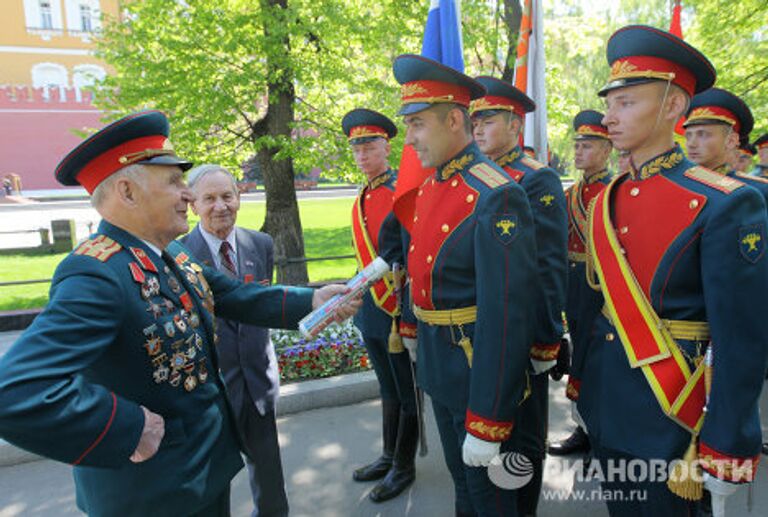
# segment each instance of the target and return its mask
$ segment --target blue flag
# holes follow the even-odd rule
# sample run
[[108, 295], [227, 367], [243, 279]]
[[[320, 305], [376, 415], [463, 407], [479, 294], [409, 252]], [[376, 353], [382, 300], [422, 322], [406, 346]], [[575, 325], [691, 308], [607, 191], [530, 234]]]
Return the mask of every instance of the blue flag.
[[426, 23], [421, 55], [437, 61], [464, 73], [464, 66], [462, 38], [460, 19], [459, 0], [431, 0], [431, 3]]

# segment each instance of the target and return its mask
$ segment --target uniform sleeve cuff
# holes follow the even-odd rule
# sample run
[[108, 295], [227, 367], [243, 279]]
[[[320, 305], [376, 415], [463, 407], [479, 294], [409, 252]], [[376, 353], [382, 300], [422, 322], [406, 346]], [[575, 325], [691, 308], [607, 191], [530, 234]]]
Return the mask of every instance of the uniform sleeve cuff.
[[723, 480], [734, 483], [744, 483], [753, 481], [758, 465], [760, 458], [759, 454], [755, 456], [747, 458], [730, 456], [722, 453], [708, 446], [702, 442], [699, 446], [699, 458], [702, 468], [711, 475]]
[[477, 438], [491, 442], [501, 442], [506, 440], [510, 437], [514, 423], [512, 422], [500, 422], [483, 418], [468, 409], [466, 413], [465, 428], [467, 432]]
[[401, 321], [399, 325], [399, 333], [402, 337], [415, 338], [417, 337], [417, 326], [414, 324]]
[[535, 343], [530, 350], [530, 357], [532, 360], [545, 361], [549, 361], [556, 360], [559, 352], [560, 345], [560, 341], [555, 342], [557, 343], [547, 344]]
[[580, 384], [581, 382], [580, 380], [573, 377], [574, 376], [569, 376], [566, 388], [566, 394], [567, 398], [573, 401], [577, 401], [579, 397]]
[[72, 466], [83, 465], [102, 467], [114, 467], [124, 464], [134, 451], [139, 441], [144, 425], [143, 412], [139, 406], [124, 399], [117, 397], [114, 393], [110, 393], [111, 407], [106, 420], [102, 429], [72, 462]]

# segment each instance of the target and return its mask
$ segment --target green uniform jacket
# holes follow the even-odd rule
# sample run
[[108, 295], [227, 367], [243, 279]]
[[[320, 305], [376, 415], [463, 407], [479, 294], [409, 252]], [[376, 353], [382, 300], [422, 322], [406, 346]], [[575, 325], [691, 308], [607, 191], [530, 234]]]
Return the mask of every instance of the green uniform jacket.
[[[239, 283], [214, 270], [194, 263], [189, 253], [177, 241], [170, 244], [162, 258], [136, 237], [104, 221], [96, 234], [82, 244], [59, 265], [53, 279], [48, 306], [0, 361], [0, 436], [21, 448], [73, 465], [79, 508], [91, 515], [186, 515], [211, 502], [226, 486], [242, 466], [239, 443], [213, 347], [215, 342], [213, 308], [218, 316], [267, 327], [295, 328], [299, 319], [311, 310], [312, 290]], [[139, 441], [145, 420], [140, 405], [164, 417], [166, 431], [157, 455], [138, 465], [129, 460]]]

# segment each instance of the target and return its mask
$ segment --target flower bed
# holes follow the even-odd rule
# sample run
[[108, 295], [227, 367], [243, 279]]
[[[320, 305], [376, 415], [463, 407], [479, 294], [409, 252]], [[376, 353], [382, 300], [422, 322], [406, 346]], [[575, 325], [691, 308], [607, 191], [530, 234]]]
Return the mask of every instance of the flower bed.
[[366, 350], [359, 332], [349, 320], [340, 325], [332, 324], [312, 340], [305, 340], [298, 331], [271, 330], [271, 336], [277, 356], [281, 382], [285, 383], [332, 376], [347, 373], [369, 370], [370, 366]]

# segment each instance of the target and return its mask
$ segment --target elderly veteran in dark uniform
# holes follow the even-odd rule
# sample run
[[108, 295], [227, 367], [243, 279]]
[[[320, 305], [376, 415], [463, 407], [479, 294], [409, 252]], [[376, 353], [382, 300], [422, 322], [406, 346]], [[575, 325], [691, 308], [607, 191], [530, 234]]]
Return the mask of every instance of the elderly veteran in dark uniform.
[[414, 311], [418, 320], [418, 383], [431, 397], [446, 462], [454, 482], [456, 515], [517, 515], [516, 491], [502, 489], [490, 481], [485, 467], [503, 450], [507, 450], [526, 382], [535, 313], [530, 302], [537, 296], [535, 227], [525, 191], [472, 142], [469, 103], [485, 94], [485, 88], [470, 77], [422, 56], [402, 55], [394, 60], [394, 76], [402, 86], [402, 110], [407, 131], [405, 143], [413, 146], [423, 167], [437, 169], [426, 179], [417, 192], [408, 257], [408, 267]]
[[[285, 490], [276, 422], [275, 405], [279, 390], [279, 374], [276, 354], [267, 329], [217, 317], [218, 354], [221, 368], [227, 388], [227, 396], [236, 415], [244, 447], [248, 452], [246, 459], [254, 505], [253, 517], [286, 516], [289, 508]], [[271, 284], [273, 273], [273, 240], [268, 234], [235, 226], [240, 205], [240, 198], [235, 179], [229, 171], [221, 165], [204, 164], [189, 170], [188, 184], [195, 197], [191, 210], [201, 218], [199, 224], [180, 240], [199, 261], [245, 283], [257, 282], [265, 287]]]
[[[385, 277], [372, 286], [363, 297], [363, 305], [354, 318], [355, 325], [361, 331], [368, 354], [379, 382], [382, 404], [383, 451], [380, 457], [370, 464], [354, 470], [353, 477], [354, 481], [370, 481], [384, 478], [368, 495], [375, 502], [381, 502], [395, 497], [412, 484], [415, 478], [415, 457], [419, 434], [413, 378], [409, 355], [403, 344], [402, 331], [407, 339], [413, 339], [415, 330], [414, 325], [400, 327], [402, 276], [398, 274]], [[397, 135], [397, 128], [389, 118], [373, 110], [355, 108], [342, 118], [342, 128], [349, 141], [356, 164], [366, 177], [367, 183], [358, 194], [352, 209], [353, 241], [359, 268], [364, 268], [379, 255], [391, 265], [398, 263], [404, 274], [405, 259], [404, 248], [407, 236], [392, 211], [397, 174], [389, 165], [390, 139]]]
[[[195, 199], [183, 180], [183, 172], [192, 164], [177, 157], [168, 139], [169, 127], [165, 115], [154, 110], [130, 115], [100, 130], [68, 154], [55, 170], [59, 183], [84, 186], [103, 219], [97, 231], [63, 260], [54, 274], [48, 306], [0, 361], [0, 437], [29, 451], [73, 465], [78, 507], [91, 516], [128, 516], [229, 515], [229, 481], [242, 467], [237, 427], [227, 399], [215, 349], [214, 314], [259, 326], [295, 328], [300, 318], [344, 287], [334, 286], [318, 290], [240, 283], [195, 261], [189, 251], [173, 239], [187, 230], [187, 205]], [[354, 301], [336, 317], [349, 317], [360, 301]]]
[[589, 441], [575, 406], [578, 397], [582, 366], [594, 321], [603, 305], [603, 299], [598, 289], [588, 284], [586, 273], [586, 247], [588, 242], [587, 213], [591, 201], [610, 182], [612, 175], [608, 169], [608, 161], [612, 148], [607, 127], [602, 124], [603, 114], [593, 110], [583, 110], [577, 114], [573, 121], [574, 137], [574, 165], [583, 175], [565, 192], [568, 218], [568, 290], [565, 310], [572, 350], [572, 358], [565, 395], [574, 402], [573, 413], [577, 426], [573, 433], [562, 442], [550, 444], [548, 450], [551, 455], [566, 455], [590, 450]]
[[753, 175], [768, 178], [768, 133], [766, 133], [757, 138], [753, 143], [754, 146], [758, 155], [758, 163], [751, 173]]
[[684, 125], [687, 151], [690, 159], [697, 164], [729, 177], [734, 177], [761, 192], [768, 202], [768, 179], [737, 173], [727, 159], [739, 148], [740, 142], [747, 138], [754, 125], [752, 113], [748, 106], [737, 96], [725, 90], [717, 88], [711, 88], [693, 97]]
[[482, 76], [474, 78], [487, 89], [486, 95], [473, 101], [470, 108], [473, 125], [473, 134], [478, 147], [524, 189], [533, 215], [537, 250], [537, 288], [534, 299], [528, 301], [534, 305], [535, 331], [530, 353], [532, 368], [530, 375], [530, 395], [521, 405], [517, 425], [512, 434], [513, 447], [531, 460], [534, 468], [533, 479], [518, 491], [518, 507], [521, 515], [535, 515], [542, 481], [548, 423], [548, 371], [555, 366], [563, 333], [563, 311], [565, 303], [567, 274], [567, 220], [565, 198], [561, 182], [555, 171], [526, 155], [518, 144], [523, 121], [526, 114], [535, 110], [535, 102], [512, 85], [496, 78]]
[[669, 483], [648, 464], [647, 476], [639, 477], [619, 465], [652, 460], [667, 462], [684, 458], [684, 466], [703, 469], [704, 485], [713, 495], [713, 504], [722, 502], [739, 484], [753, 480], [761, 443], [758, 404], [768, 352], [768, 322], [763, 313], [768, 300], [768, 260], [766, 256], [766, 204], [760, 193], [741, 182], [691, 163], [673, 141], [674, 127], [694, 95], [711, 87], [717, 74], [709, 61], [696, 49], [667, 32], [644, 26], [627, 26], [614, 33], [606, 46], [611, 72], [608, 84], [599, 92], [608, 101], [604, 122], [615, 148], [631, 151], [632, 172], [618, 176], [594, 199], [589, 215], [589, 257], [606, 302], [602, 314], [597, 318], [584, 362], [578, 406], [597, 457], [607, 475], [602, 487], [616, 495], [607, 503], [611, 515], [689, 515], [701, 493], [701, 479], [678, 467], [671, 470]]

